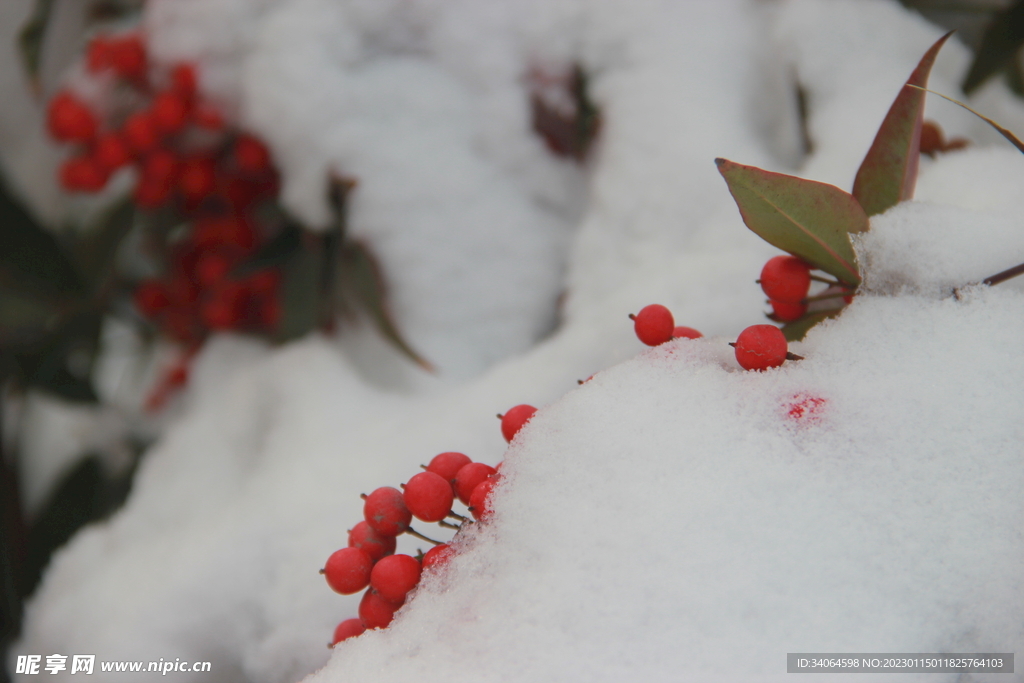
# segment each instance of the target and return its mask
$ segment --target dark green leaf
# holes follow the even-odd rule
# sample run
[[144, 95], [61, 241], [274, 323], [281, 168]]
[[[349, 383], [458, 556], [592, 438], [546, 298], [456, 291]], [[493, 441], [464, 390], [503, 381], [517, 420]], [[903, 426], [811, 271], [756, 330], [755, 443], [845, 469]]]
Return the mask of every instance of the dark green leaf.
[[868, 219], [860, 205], [851, 195], [834, 186], [739, 164], [720, 158], [715, 161], [738, 206], [745, 224], [754, 232], [773, 245], [803, 259], [817, 268], [831, 274], [847, 285], [854, 287], [860, 283], [859, 267], [848, 235], [868, 230]]
[[43, 339], [56, 325], [61, 317], [62, 309], [59, 303], [51, 298], [40, 296], [38, 292], [26, 291], [22, 288], [17, 287], [11, 278], [0, 275], [0, 354], [6, 349], [27, 347]]
[[969, 95], [991, 76], [1002, 69], [1015, 58], [1016, 53], [1024, 43], [1024, 0], [1018, 0], [1013, 5], [995, 15], [986, 29], [974, 59], [962, 85], [963, 91]]
[[837, 308], [806, 315], [800, 319], [787, 324], [782, 327], [782, 331], [787, 341], [802, 341], [811, 328], [824, 320], [838, 316], [842, 312], [843, 308]]
[[17, 372], [18, 379], [24, 384], [33, 386], [69, 400], [93, 402], [98, 400], [90, 380], [92, 365], [98, 348], [102, 317], [99, 312], [87, 311], [71, 317], [39, 344], [26, 351], [16, 354]]
[[30, 82], [38, 90], [38, 73], [40, 68], [43, 42], [54, 0], [36, 0], [32, 15], [19, 32], [18, 45], [22, 61]]
[[295, 223], [289, 223], [284, 225], [278, 234], [263, 246], [248, 260], [237, 268], [232, 274], [241, 277], [266, 268], [282, 266], [297, 255], [302, 247], [302, 241], [303, 229]]
[[54, 294], [82, 293], [84, 289], [81, 279], [75, 267], [51, 232], [38, 224], [14, 199], [5, 185], [0, 181], [0, 265], [10, 270], [21, 283]]
[[384, 283], [379, 267], [372, 255], [364, 246], [356, 242], [348, 242], [342, 246], [339, 273], [339, 284], [342, 296], [367, 313], [381, 334], [399, 349], [402, 353], [428, 371], [433, 371], [432, 365], [412, 349], [399, 332], [387, 307]]
[[[320, 273], [323, 259], [322, 249], [315, 246], [296, 249], [283, 268], [283, 279], [281, 288], [282, 306], [282, 318], [275, 337], [281, 342], [302, 337], [317, 327], [320, 310]], [[310, 243], [319, 245], [319, 241], [310, 239]]]
[[949, 32], [933, 44], [921, 59], [889, 109], [857, 173], [853, 188], [853, 195], [861, 204], [868, 216], [880, 214], [902, 201], [912, 198], [916, 182], [919, 160], [919, 145], [924, 107], [924, 92], [906, 85], [926, 87], [931, 68], [940, 49], [953, 32]]
[[96, 222], [74, 246], [74, 254], [80, 271], [93, 292], [98, 292], [111, 275], [117, 252], [123, 240], [132, 229], [135, 217], [135, 206], [130, 197], [126, 197], [104, 211]]

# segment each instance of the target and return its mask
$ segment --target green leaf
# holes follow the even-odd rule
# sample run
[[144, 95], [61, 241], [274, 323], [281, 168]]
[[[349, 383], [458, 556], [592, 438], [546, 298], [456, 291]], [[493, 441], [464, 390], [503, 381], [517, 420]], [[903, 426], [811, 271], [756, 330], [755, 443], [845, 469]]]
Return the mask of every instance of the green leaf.
[[933, 44], [922, 58], [895, 99], [881, 125], [873, 142], [859, 168], [853, 185], [853, 195], [861, 204], [868, 216], [880, 214], [900, 202], [912, 198], [918, 173], [920, 136], [924, 109], [924, 93], [905, 85], [926, 87], [931, 69], [939, 50], [953, 32], [949, 32]]
[[339, 287], [342, 295], [349, 299], [368, 314], [380, 333], [400, 350], [403, 354], [428, 371], [433, 371], [432, 365], [412, 349], [399, 332], [387, 307], [384, 283], [378, 264], [369, 251], [360, 242], [345, 242], [340, 250]]
[[853, 196], [832, 185], [767, 171], [718, 158], [716, 162], [738, 206], [745, 224], [754, 232], [773, 245], [802, 259], [853, 287], [860, 283], [859, 267], [848, 235], [868, 230], [868, 219], [863, 209]]
[[68, 400], [94, 402], [98, 401], [90, 379], [93, 361], [99, 346], [99, 336], [102, 324], [102, 313], [86, 310], [69, 317], [61, 326], [40, 343], [23, 353], [16, 354], [17, 376], [23, 384], [34, 386]]
[[301, 337], [316, 328], [319, 320], [320, 304], [320, 274], [323, 258], [321, 249], [301, 248], [295, 250], [284, 266], [281, 292], [282, 302], [282, 319], [275, 336], [278, 341], [286, 341]]
[[93, 292], [98, 292], [111, 275], [118, 249], [134, 225], [135, 215], [135, 206], [130, 197], [126, 197], [106, 209], [78, 242], [74, 246], [74, 254], [79, 270], [90, 285]]
[[39, 88], [39, 70], [41, 62], [43, 40], [45, 36], [46, 29], [53, 6], [55, 0], [36, 0], [34, 10], [31, 16], [22, 28], [18, 36], [18, 45], [22, 62], [30, 82], [35, 90]]
[[0, 266], [10, 270], [20, 283], [42, 291], [54, 294], [82, 293], [84, 288], [77, 269], [51, 232], [37, 223], [12, 196], [7, 187], [0, 180]]
[[49, 297], [43, 296], [37, 291], [27, 291], [5, 272], [0, 271], [0, 354], [8, 349], [28, 347], [44, 338], [58, 323], [62, 312], [61, 305]]
[[810, 329], [824, 320], [836, 317], [842, 312], [843, 308], [837, 308], [809, 314], [801, 318], [785, 325], [781, 328], [786, 340], [791, 342], [796, 341], [802, 341]]
[[962, 85], [963, 90], [968, 96], [989, 78], [1009, 64], [1024, 43], [1024, 0], [1019, 0], [1011, 6], [995, 15], [986, 29], [969, 70]]

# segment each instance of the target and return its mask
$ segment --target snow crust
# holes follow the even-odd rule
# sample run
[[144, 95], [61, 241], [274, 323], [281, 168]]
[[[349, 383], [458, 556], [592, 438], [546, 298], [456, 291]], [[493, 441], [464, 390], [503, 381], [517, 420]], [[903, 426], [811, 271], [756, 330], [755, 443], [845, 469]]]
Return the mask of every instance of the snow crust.
[[[351, 346], [314, 336], [275, 351], [241, 338], [219, 337], [201, 352], [180, 419], [145, 457], [126, 508], [110, 522], [84, 530], [53, 560], [12, 654], [93, 653], [104, 660], [210, 660], [212, 674], [175, 674], [178, 680], [312, 681], [783, 680], [787, 651], [1010, 652], [1023, 649], [1021, 401], [1024, 297], [1018, 284], [966, 289], [958, 301], [949, 292], [1021, 261], [1018, 152], [981, 146], [923, 163], [917, 200], [878, 216], [857, 247], [867, 286], [846, 311], [792, 348], [806, 359], [763, 374], [742, 372], [727, 345], [744, 326], [763, 322], [761, 293], [752, 282], [773, 250], [745, 229], [712, 160], [718, 156], [848, 186], [896, 90], [940, 31], [888, 1], [801, 0], [771, 3], [384, 2], [151, 0], [147, 20], [155, 48], [168, 59], [201, 57], [208, 89], [226, 94], [282, 161], [289, 205], [317, 220], [325, 168], [354, 173], [361, 182], [352, 228], [378, 248], [415, 344], [450, 350], [450, 373], [431, 379], [405, 367], [405, 389], [387, 389]], [[449, 449], [492, 464], [506, 457], [494, 520], [465, 534], [449, 571], [429, 576], [389, 629], [324, 649], [334, 624], [355, 614], [358, 598], [333, 595], [316, 572], [361, 515], [360, 492], [405, 481], [435, 454]], [[582, 171], [550, 158], [530, 132], [521, 75], [532, 63], [577, 60], [593, 72], [593, 94], [605, 117], [596, 155]], [[642, 351], [625, 314], [660, 301], [708, 336]], [[506, 452], [494, 414], [523, 401], [543, 408]], [[966, 50], [951, 40], [935, 66], [931, 87], [951, 94], [967, 63]], [[813, 151], [802, 151], [790, 85], [794, 73], [808, 93]], [[956, 109], [928, 109], [950, 135], [992, 139]], [[568, 293], [557, 333], [528, 349], [563, 285]], [[989, 89], [983, 96], [1009, 111], [1022, 109], [1005, 92]], [[501, 308], [513, 339], [493, 345]], [[925, 676], [874, 675], [873, 680], [909, 682]], [[476, 316], [488, 330], [463, 336]], [[1020, 673], [969, 680], [1024, 680]], [[423, 546], [403, 536], [399, 553]]]

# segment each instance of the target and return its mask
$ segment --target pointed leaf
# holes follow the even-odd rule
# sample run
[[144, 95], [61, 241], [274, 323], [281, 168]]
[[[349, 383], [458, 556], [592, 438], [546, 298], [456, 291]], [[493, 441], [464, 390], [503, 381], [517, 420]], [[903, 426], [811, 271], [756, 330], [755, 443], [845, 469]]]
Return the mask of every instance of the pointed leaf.
[[801, 258], [850, 286], [860, 284], [859, 267], [848, 235], [868, 230], [868, 219], [860, 205], [851, 195], [834, 186], [739, 164], [720, 158], [715, 161], [727, 183], [746, 225], [765, 240], [779, 248]]
[[810, 329], [824, 320], [836, 317], [842, 312], [843, 308], [837, 308], [806, 315], [799, 319], [785, 325], [781, 328], [786, 340], [791, 342], [796, 341], [802, 341]]
[[74, 246], [74, 255], [79, 271], [94, 292], [98, 292], [113, 274], [113, 267], [118, 250], [123, 240], [132, 229], [135, 219], [135, 206], [130, 197], [125, 197], [105, 209], [81, 239]]
[[379, 267], [370, 252], [362, 245], [356, 242], [348, 242], [341, 248], [341, 262], [339, 272], [339, 283], [343, 295], [351, 299], [369, 315], [381, 334], [398, 348], [401, 352], [426, 370], [433, 371], [432, 365], [412, 349], [399, 332], [387, 307], [385, 290], [383, 280]]
[[995, 15], [986, 29], [973, 61], [962, 85], [963, 91], [969, 95], [991, 76], [1010, 63], [1019, 49], [1024, 43], [1024, 0], [1018, 0], [1013, 5]]
[[42, 45], [54, 0], [36, 0], [32, 15], [19, 32], [18, 41], [21, 59], [29, 80], [35, 90], [39, 88], [39, 70], [42, 59]]
[[[854, 182], [853, 195], [860, 202], [868, 216], [880, 214], [900, 202], [912, 198], [918, 172], [920, 135], [924, 109], [924, 94], [917, 89], [904, 86], [896, 97], [880, 127], [858, 171]], [[933, 44], [923, 57], [908, 79], [907, 84], [926, 87], [931, 69], [939, 50], [953, 32], [949, 32]]]

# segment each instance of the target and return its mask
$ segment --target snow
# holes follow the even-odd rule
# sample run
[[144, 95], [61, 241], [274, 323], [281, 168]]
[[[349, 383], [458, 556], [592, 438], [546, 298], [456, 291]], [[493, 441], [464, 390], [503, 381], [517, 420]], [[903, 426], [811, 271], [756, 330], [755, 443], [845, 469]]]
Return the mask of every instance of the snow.
[[[359, 177], [351, 229], [377, 250], [394, 286], [400, 325], [443, 373], [428, 377], [356, 332], [338, 341], [314, 335], [276, 350], [240, 337], [218, 337], [201, 352], [178, 417], [143, 460], [126, 507], [109, 522], [84, 530], [52, 560], [12, 654], [95, 653], [100, 660], [210, 660], [212, 674], [175, 674], [182, 680], [316, 681], [782, 680], [786, 652], [1012, 652], [1024, 646], [1020, 396], [1024, 299], [1017, 283], [949, 292], [1021, 261], [1018, 152], [983, 145], [923, 163], [917, 200], [880, 215], [857, 245], [866, 287], [838, 319], [822, 324], [792, 349], [806, 359], [763, 374], [740, 371], [727, 344], [747, 325], [764, 322], [762, 296], [753, 281], [772, 250], [744, 227], [712, 160], [718, 155], [846, 187], [895, 91], [940, 31], [891, 2], [824, 0], [775, 2], [427, 2], [150, 0], [146, 22], [159, 55], [203, 59], [205, 88], [224, 93], [246, 123], [266, 138], [285, 169], [285, 201], [312, 222], [323, 220], [323, 172], [330, 167]], [[506, 458], [494, 519], [461, 536], [460, 553], [444, 572], [429, 576], [389, 628], [325, 649], [333, 625], [355, 614], [358, 598], [334, 595], [316, 572], [362, 515], [359, 493], [405, 481], [435, 454], [452, 449], [492, 464]], [[604, 122], [595, 155], [581, 171], [549, 156], [530, 132], [522, 75], [529, 65], [572, 60], [589, 69]], [[656, 301], [708, 336], [643, 350], [625, 315]], [[507, 451], [493, 415], [524, 401], [542, 408]], [[809, 93], [812, 152], [801, 152], [794, 103], [781, 88], [795, 73]], [[951, 40], [936, 65], [931, 86], [953, 95], [968, 53]], [[930, 102], [929, 111], [950, 134], [992, 140], [959, 109]], [[988, 87], [983, 100], [1022, 113], [1006, 92]], [[536, 342], [553, 321], [562, 288], [567, 294], [555, 334]], [[903, 674], [872, 678], [908, 682], [926, 677]], [[403, 536], [399, 553], [424, 545]]]

